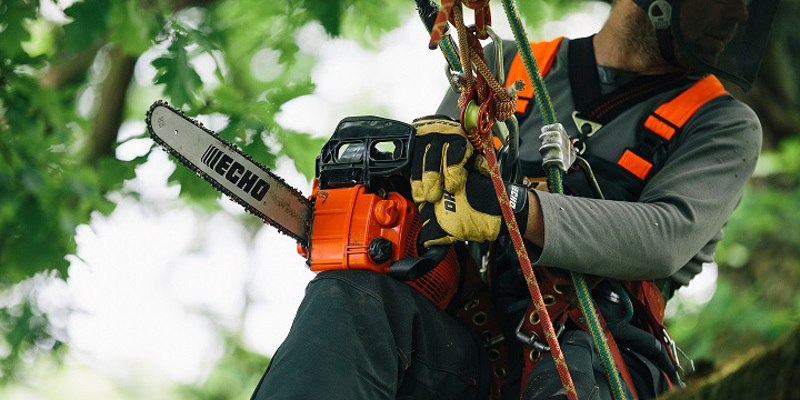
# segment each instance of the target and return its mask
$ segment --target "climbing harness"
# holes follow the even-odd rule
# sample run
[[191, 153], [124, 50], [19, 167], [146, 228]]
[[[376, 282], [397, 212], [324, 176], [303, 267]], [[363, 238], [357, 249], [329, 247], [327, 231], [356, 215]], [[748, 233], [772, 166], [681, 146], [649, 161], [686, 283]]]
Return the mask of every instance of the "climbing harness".
[[[574, 102], [581, 113], [597, 119], [586, 123], [604, 125], [643, 99], [670, 90], [681, 89], [678, 94], [654, 107], [653, 111], [645, 115], [639, 128], [637, 143], [626, 151], [618, 162], [614, 163], [584, 152], [586, 147], [577, 149], [576, 166], [586, 172], [591, 169], [586, 158], [591, 158], [592, 164], [603, 169], [605, 176], [614, 176], [615, 182], [606, 182], [605, 188], [611, 191], [611, 199], [634, 201], [649, 178], [657, 171], [655, 156], [669, 141], [674, 139], [699, 108], [710, 101], [726, 94], [723, 85], [712, 75], [699, 80], [671, 76], [654, 79], [650, 77], [640, 77], [635, 79], [642, 89], [635, 89], [634, 85], [624, 84], [614, 91], [601, 96], [592, 51], [586, 53], [584, 45], [592, 43], [588, 38], [569, 41], [570, 81]], [[635, 315], [640, 316], [639, 326], [643, 326], [666, 348], [670, 350], [667, 354], [679, 373], [668, 377], [674, 382], [681, 383], [682, 370], [678, 356], [681, 352], [667, 334], [663, 324], [664, 298], [657, 284], [651, 281], [624, 281], [624, 289], [617, 288], [616, 293], [623, 295], [630, 293], [631, 300], [625, 300], [627, 321], [633, 313], [631, 306], [636, 305]], [[549, 66], [558, 51], [561, 39], [550, 42], [531, 43], [536, 59], [546, 67], [544, 74], [548, 72]], [[604, 198], [593, 174], [589, 173], [589, 193], [581, 190], [580, 195]], [[523, 72], [519, 54], [517, 54], [508, 73], [508, 77], [517, 76]], [[542, 281], [563, 285], [557, 277], [551, 277], [544, 268]], [[559, 316], [563, 309], [555, 300], [550, 307], [551, 315]], [[527, 107], [518, 107], [517, 118], [524, 119], [531, 110]], [[546, 297], [551, 294], [559, 297], [562, 293], [558, 290], [548, 290], [549, 283], [543, 284]], [[579, 313], [574, 313], [574, 323], [581, 326]], [[526, 321], [522, 331], [535, 326]], [[636, 164], [628, 161], [635, 156]], [[621, 373], [625, 376], [625, 369], [620, 367]], [[573, 195], [577, 187], [572, 185]], [[608, 328], [617, 328], [616, 323]], [[576, 53], [585, 57], [575, 57]]]

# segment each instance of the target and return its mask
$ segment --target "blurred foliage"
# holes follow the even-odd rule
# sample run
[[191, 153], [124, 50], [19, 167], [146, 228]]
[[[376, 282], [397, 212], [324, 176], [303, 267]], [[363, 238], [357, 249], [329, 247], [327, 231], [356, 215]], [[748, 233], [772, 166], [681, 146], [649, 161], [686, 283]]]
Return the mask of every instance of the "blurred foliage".
[[[531, 27], [537, 27], [549, 21], [553, 21], [558, 20], [567, 13], [576, 9], [587, 1], [581, 0], [550, 0], [541, 2], [531, 1], [519, 1], [515, 2], [517, 9], [523, 18], [526, 25], [526, 30], [530, 36], [532, 31]], [[599, 0], [608, 3], [609, 1]], [[505, 18], [505, 14], [501, 17]]]
[[232, 337], [228, 339], [227, 352], [201, 385], [184, 385], [179, 388], [179, 398], [187, 400], [226, 400], [245, 399], [251, 396], [270, 358], [248, 350], [242, 346], [240, 339]]
[[800, 329], [795, 329], [783, 339], [771, 345], [760, 346], [749, 351], [743, 352], [733, 360], [701, 380], [690, 382], [687, 388], [675, 390], [661, 397], [665, 400], [708, 400], [795, 399], [800, 398], [800, 387], [796, 384], [800, 376], [800, 370], [793, 367], [800, 362]]
[[683, 313], [670, 324], [670, 333], [685, 352], [693, 358], [717, 363], [726, 361], [746, 351], [780, 339], [798, 325], [800, 313], [800, 301], [788, 307], [768, 307], [765, 303], [764, 289], [760, 287], [741, 289], [735, 287], [728, 279], [723, 277], [719, 281], [716, 291], [712, 299], [696, 313]]
[[[145, 106], [162, 97], [191, 116], [217, 114], [228, 121], [218, 134], [242, 148], [265, 166], [274, 167], [278, 157], [285, 156], [294, 161], [297, 169], [310, 179], [314, 171], [314, 159], [325, 139], [286, 129], [274, 120], [282, 105], [315, 90], [309, 76], [317, 55], [300, 51], [299, 32], [310, 25], [321, 24], [329, 35], [349, 35], [367, 43], [393, 28], [413, 12], [413, 6], [398, 0], [378, 3], [368, 0], [313, 1], [203, 0], [87, 0], [72, 2], [64, 11], [68, 23], [53, 22], [39, 12], [39, 0], [5, 0], [0, 3], [0, 211], [0, 297], [8, 300], [0, 303], [0, 379], [9, 380], [22, 361], [41, 349], [51, 350], [60, 344], [49, 331], [45, 312], [38, 309], [32, 293], [10, 296], [16, 285], [44, 272], [66, 280], [69, 264], [65, 256], [76, 253], [75, 228], [88, 222], [95, 211], [108, 215], [116, 206], [106, 195], [115, 192], [129, 197], [138, 195], [123, 184], [134, 177], [136, 168], [148, 159], [149, 152], [132, 160], [118, 160], [115, 155], [120, 127], [127, 120], [139, 121], [142, 131], [134, 138], [145, 137], [143, 125]], [[219, 193], [182, 166], [169, 179], [181, 187], [181, 196], [192, 203], [218, 208]], [[134, 80], [135, 65], [150, 61], [156, 72], [150, 83]], [[201, 70], [210, 63], [214, 70], [209, 76]]]
[[0, 292], [0, 334], [3, 338], [2, 347], [4, 359], [0, 366], [0, 383], [20, 381], [31, 366], [30, 360], [43, 355], [55, 356], [56, 361], [65, 349], [61, 341], [64, 337], [63, 327], [55, 327], [49, 323], [46, 312], [40, 304], [40, 292], [46, 282], [55, 278], [53, 272], [49, 274], [42, 273], [20, 284], [3, 288]]

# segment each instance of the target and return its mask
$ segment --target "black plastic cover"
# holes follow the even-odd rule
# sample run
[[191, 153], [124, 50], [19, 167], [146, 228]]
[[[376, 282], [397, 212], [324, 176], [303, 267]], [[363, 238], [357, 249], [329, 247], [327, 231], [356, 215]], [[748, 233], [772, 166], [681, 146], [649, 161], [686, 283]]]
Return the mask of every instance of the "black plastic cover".
[[316, 161], [316, 175], [321, 189], [352, 186], [356, 184], [363, 184], [369, 190], [376, 190], [386, 179], [396, 176], [409, 177], [410, 158], [415, 129], [411, 124], [375, 116], [356, 116], [344, 118], [339, 124], [329, 140], [323, 147]]

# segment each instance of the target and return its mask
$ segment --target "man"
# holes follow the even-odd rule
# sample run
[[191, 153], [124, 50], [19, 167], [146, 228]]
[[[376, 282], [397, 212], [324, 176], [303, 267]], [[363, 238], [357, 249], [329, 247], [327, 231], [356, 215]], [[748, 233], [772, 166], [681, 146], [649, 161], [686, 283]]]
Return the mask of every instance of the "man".
[[[625, 306], [628, 293], [620, 282], [656, 281], [665, 299], [700, 271], [702, 264], [711, 260], [723, 226], [738, 201], [757, 160], [761, 141], [759, 121], [750, 109], [723, 92], [703, 71], [711, 70], [737, 83], [749, 85], [757, 68], [730, 54], [753, 48], [752, 42], [738, 42], [737, 33], [766, 40], [766, 32], [751, 26], [749, 13], [769, 14], [770, 6], [746, 5], [743, 0], [675, 0], [671, 1], [617, 0], [603, 29], [592, 38], [554, 43], [546, 82], [558, 116], [576, 116], [564, 126], [586, 146], [584, 156], [591, 162], [606, 200], [589, 198], [594, 194], [579, 172], [566, 173], [566, 186], [572, 195], [551, 194], [540, 190], [526, 191], [528, 201], [519, 201], [516, 211], [535, 264], [605, 277], [593, 290], [593, 299], [612, 328], [631, 378], [625, 393], [637, 392], [639, 398], [653, 398], [677, 381], [667, 350]], [[406, 285], [384, 275], [363, 271], [342, 270], [322, 273], [310, 283], [290, 333], [256, 389], [252, 399], [487, 399], [490, 372], [482, 346], [465, 326]], [[464, 240], [505, 242], [500, 226], [499, 207], [487, 179], [472, 170], [471, 148], [465, 140], [449, 140], [463, 134], [458, 124], [436, 116], [416, 121], [419, 141], [429, 140], [411, 182], [425, 222], [420, 238], [428, 245]], [[524, 381], [521, 345], [514, 340], [520, 318], [526, 318], [527, 292], [515, 259], [499, 252], [491, 272], [494, 301], [510, 353], [508, 384], [502, 391], [502, 398], [553, 399], [564, 393], [549, 354], [537, 357]], [[578, 319], [565, 321], [560, 341], [580, 398], [612, 398], [592, 344]], [[542, 175], [538, 138], [541, 121], [532, 100], [520, 107], [520, 171], [531, 187]], [[455, 94], [447, 95], [438, 112], [456, 117]], [[433, 154], [461, 155], [459, 161], [443, 157], [439, 163], [430, 161]], [[659, 107], [680, 96], [677, 118], [673, 106]], [[690, 88], [699, 87], [706, 98], [698, 99]], [[461, 202], [454, 207], [444, 205], [447, 198]], [[515, 56], [513, 49], [504, 55], [507, 62]], [[645, 127], [658, 137], [641, 134]]]

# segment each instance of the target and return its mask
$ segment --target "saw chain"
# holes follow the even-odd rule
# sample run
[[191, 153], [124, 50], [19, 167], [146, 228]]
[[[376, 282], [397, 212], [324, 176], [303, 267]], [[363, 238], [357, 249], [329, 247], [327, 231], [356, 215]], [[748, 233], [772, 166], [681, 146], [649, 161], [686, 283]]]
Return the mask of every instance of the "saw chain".
[[172, 107], [166, 101], [156, 101], [146, 113], [146, 123], [152, 139], [178, 161], [251, 213], [303, 245], [308, 245], [308, 233], [313, 208], [311, 202], [298, 191], [235, 145], [221, 138], [214, 132], [204, 127], [202, 123], [186, 116], [183, 112]]

